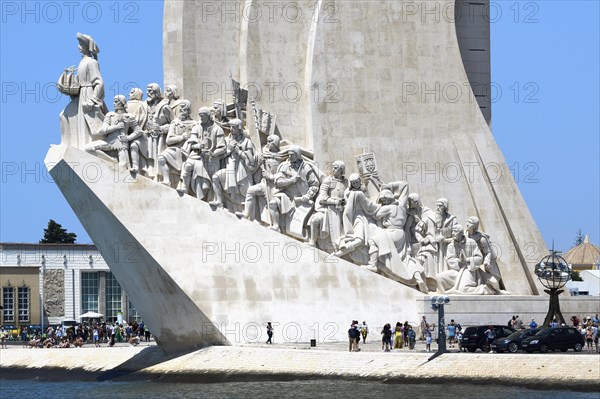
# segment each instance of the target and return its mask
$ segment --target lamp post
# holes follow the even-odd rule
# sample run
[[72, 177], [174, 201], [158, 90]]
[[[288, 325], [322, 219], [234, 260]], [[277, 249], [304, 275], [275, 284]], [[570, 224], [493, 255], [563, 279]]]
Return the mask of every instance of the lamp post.
[[432, 296], [430, 299], [431, 303], [431, 307], [433, 310], [438, 312], [438, 348], [437, 352], [432, 355], [428, 360], [429, 361], [434, 359], [442, 354], [447, 352], [446, 343], [445, 325], [445, 321], [444, 304], [448, 304], [450, 302], [450, 298], [445, 295], [440, 296]]
[[535, 267], [534, 271], [541, 283], [547, 289], [543, 290], [550, 296], [549, 309], [543, 324], [547, 328], [555, 317], [562, 324], [566, 324], [565, 320], [560, 310], [559, 299], [559, 295], [565, 291], [561, 289], [571, 278], [571, 268], [564, 259], [558, 255], [556, 251], [552, 250], [549, 255], [543, 258]]

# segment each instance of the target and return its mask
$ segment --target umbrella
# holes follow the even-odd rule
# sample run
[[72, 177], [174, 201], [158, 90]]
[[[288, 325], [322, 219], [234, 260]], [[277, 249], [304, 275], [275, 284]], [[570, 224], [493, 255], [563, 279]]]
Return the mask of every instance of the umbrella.
[[96, 312], [90, 311], [81, 315], [80, 318], [100, 318], [104, 316], [105, 315]]

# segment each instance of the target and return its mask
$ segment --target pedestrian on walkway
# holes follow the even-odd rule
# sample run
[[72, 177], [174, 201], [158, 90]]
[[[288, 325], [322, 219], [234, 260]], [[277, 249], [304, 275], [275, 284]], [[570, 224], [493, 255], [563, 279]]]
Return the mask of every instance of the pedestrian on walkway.
[[349, 346], [349, 351], [352, 352], [357, 352], [360, 350], [358, 346], [358, 343], [360, 339], [360, 333], [358, 329], [358, 325], [353, 322], [351, 325], [350, 329], [348, 330]]
[[397, 322], [395, 327], [394, 334], [394, 344], [393, 348], [396, 349], [402, 349], [403, 347], [403, 327], [401, 323]]
[[520, 319], [518, 315], [516, 315], [515, 318], [514, 328], [517, 330], [521, 330], [523, 325], [523, 323], [521, 319]]
[[272, 344], [273, 330], [273, 328], [271, 322], [268, 322], [267, 325], [267, 333], [268, 339], [266, 342], [266, 344]]
[[381, 330], [382, 338], [382, 350], [385, 350], [385, 352], [389, 352], [391, 347], [391, 339], [392, 335], [391, 326], [388, 322], [387, 324], [385, 324], [382, 331]]
[[409, 325], [407, 334], [408, 338], [409, 350], [413, 350], [415, 348], [416, 334], [416, 333], [412, 327], [411, 325], [410, 327]]
[[422, 319], [420, 323], [420, 340], [425, 340], [427, 335], [428, 334], [426, 334], [429, 328], [429, 326], [426, 319], [426, 316], [422, 316]]
[[453, 318], [450, 323], [447, 327], [449, 346], [451, 348], [453, 348], [455, 343], [456, 327], [456, 325]]
[[492, 348], [491, 345], [491, 344], [494, 340], [496, 335], [494, 329], [494, 328], [491, 324], [489, 327], [484, 333], [487, 339], [487, 344], [489, 348], [489, 353], [494, 353]]
[[530, 329], [538, 328], [537, 327], [537, 323], [536, 323], [534, 318], [532, 318], [530, 323], [529, 325]]
[[360, 327], [360, 332], [363, 340], [363, 344], [367, 343], [366, 342], [366, 339], [369, 332], [368, 327], [365, 321], [363, 321], [361, 326]]
[[425, 332], [426, 351], [429, 352], [431, 351], [432, 335], [430, 330], [428, 328]]

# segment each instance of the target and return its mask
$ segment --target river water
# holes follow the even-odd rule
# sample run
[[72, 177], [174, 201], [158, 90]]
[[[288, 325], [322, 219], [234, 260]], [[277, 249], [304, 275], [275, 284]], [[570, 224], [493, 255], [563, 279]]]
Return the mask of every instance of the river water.
[[535, 390], [505, 386], [454, 384], [386, 384], [379, 382], [317, 380], [277, 382], [270, 381], [203, 384], [167, 383], [143, 381], [133, 382], [50, 382], [15, 380], [0, 380], [0, 398], [52, 398], [87, 399], [101, 397], [136, 399], [166, 398], [181, 399], [188, 398], [192, 399], [205, 398], [209, 399], [259, 398], [264, 395], [273, 398], [290, 398], [299, 399], [360, 397], [365, 398], [417, 398], [421, 399], [438, 398], [442, 399], [457, 398], [479, 398], [494, 399], [517, 398], [540, 399], [557, 398], [598, 399], [598, 393], [549, 390]]

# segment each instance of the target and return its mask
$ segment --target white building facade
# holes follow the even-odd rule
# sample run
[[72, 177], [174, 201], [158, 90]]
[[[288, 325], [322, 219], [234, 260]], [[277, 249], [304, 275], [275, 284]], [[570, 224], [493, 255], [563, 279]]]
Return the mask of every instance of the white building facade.
[[[21, 272], [31, 271], [32, 267], [39, 268], [38, 276], [39, 287], [32, 287], [30, 296], [39, 295], [39, 301], [28, 301], [41, 304], [39, 311], [32, 312], [38, 319], [31, 319], [29, 324], [55, 324], [66, 319], [80, 320], [81, 315], [90, 311], [104, 314], [104, 320], [115, 321], [122, 316], [124, 321], [140, 320], [139, 315], [95, 246], [90, 244], [41, 244], [19, 243], [0, 243], [0, 267], [2, 298], [2, 324], [10, 323], [10, 315], [14, 312], [10, 296], [14, 282], [22, 281]], [[43, 321], [38, 317], [43, 308]]]

